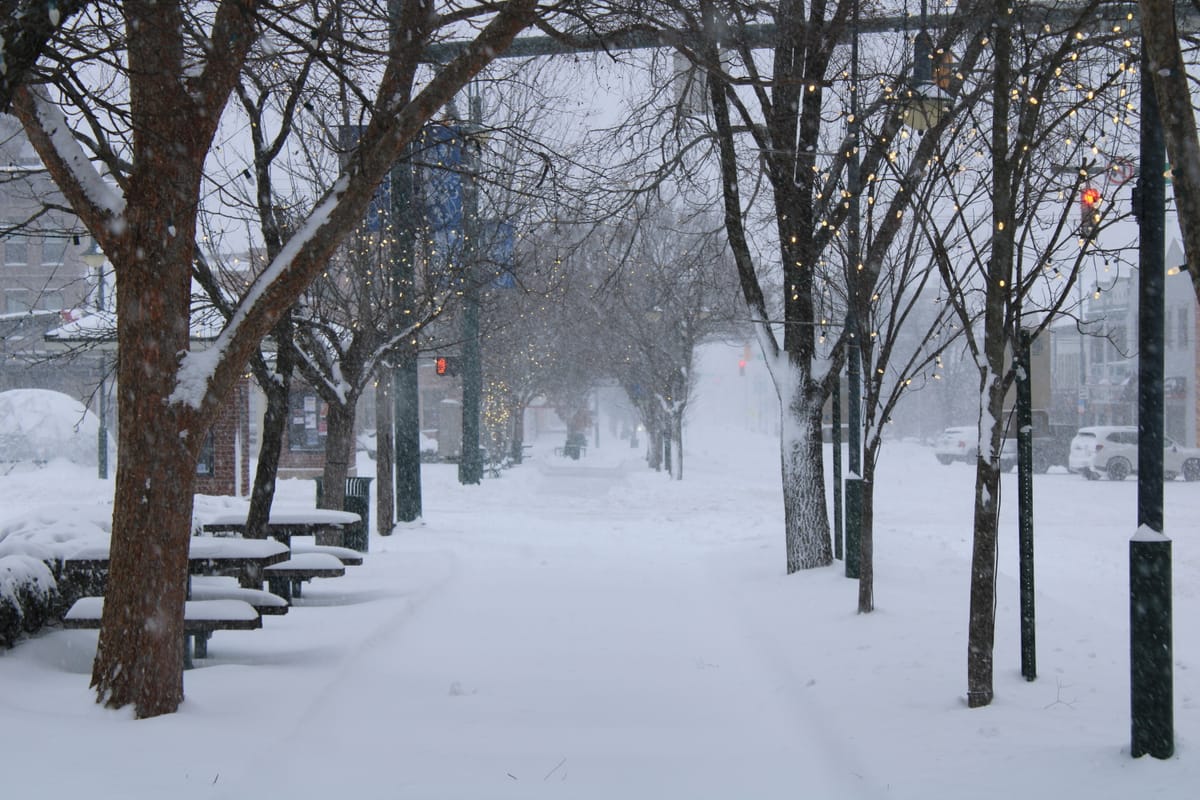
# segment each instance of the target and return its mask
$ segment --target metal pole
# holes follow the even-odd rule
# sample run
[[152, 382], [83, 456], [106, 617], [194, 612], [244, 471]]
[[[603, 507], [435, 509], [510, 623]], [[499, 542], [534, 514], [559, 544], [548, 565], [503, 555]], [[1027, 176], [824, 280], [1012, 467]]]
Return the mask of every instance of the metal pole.
[[847, 356], [847, 415], [850, 475], [845, 482], [845, 576], [856, 580], [859, 576], [862, 499], [861, 407], [861, 359], [860, 342], [861, 322], [858, 315], [860, 256], [860, 184], [858, 98], [858, 55], [859, 3], [855, 2], [852, 12], [851, 33], [851, 68], [850, 121], [848, 129], [848, 146], [851, 150], [847, 169], [849, 204], [847, 245], [849, 265], [848, 273]]
[[[410, 335], [398, 346], [393, 376], [395, 485], [396, 517], [397, 522], [411, 522], [420, 518], [422, 511], [419, 430], [418, 360], [415, 340]], [[397, 331], [407, 324], [415, 283], [415, 248], [416, 236], [413, 220], [413, 177], [412, 148], [408, 147], [404, 157], [393, 166], [390, 174], [391, 188], [391, 219], [393, 243], [393, 263], [392, 294], [394, 321]]]
[[1030, 349], [1031, 339], [1030, 331], [1021, 329], [1018, 336], [1016, 401], [1017, 405], [1018, 480], [1019, 554], [1019, 600], [1021, 620], [1021, 674], [1028, 682], [1036, 679], [1036, 651], [1033, 502], [1033, 448], [1032, 389]]
[[1165, 216], [1165, 184], [1162, 167], [1167, 158], [1150, 69], [1143, 50], [1141, 65], [1141, 145], [1136, 207], [1139, 226], [1139, 420], [1137, 530], [1130, 543], [1131, 754], [1136, 758], [1146, 754], [1165, 760], [1174, 754], [1171, 567], [1171, 540], [1163, 534], [1163, 428]]
[[841, 398], [840, 377], [835, 383], [831, 395], [831, 414], [832, 430], [831, 434], [833, 453], [833, 471], [834, 475], [833, 488], [834, 528], [833, 534], [835, 559], [843, 560], [843, 500], [842, 479]]
[[[458, 468], [460, 484], [477, 485], [482, 479], [483, 467], [480, 449], [480, 422], [482, 383], [481, 355], [480, 350], [478, 270], [475, 263], [479, 254], [477, 238], [480, 234], [477, 172], [479, 167], [473, 142], [467, 140], [464, 144], [464, 183], [463, 231], [465, 240], [464, 255], [463, 359], [462, 448]], [[474, 93], [469, 100], [469, 130], [473, 134], [482, 128], [482, 108], [480, 95]]]

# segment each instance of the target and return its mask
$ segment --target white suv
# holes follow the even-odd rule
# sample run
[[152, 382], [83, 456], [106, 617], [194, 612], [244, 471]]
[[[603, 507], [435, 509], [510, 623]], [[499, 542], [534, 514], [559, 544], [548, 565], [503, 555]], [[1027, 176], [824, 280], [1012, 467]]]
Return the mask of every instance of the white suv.
[[[1097, 426], [1081, 428], [1071, 442], [1068, 468], [1072, 472], [1080, 472], [1086, 479], [1093, 480], [1104, 474], [1111, 480], [1122, 480], [1137, 471], [1138, 455], [1138, 430], [1136, 426]], [[1192, 481], [1200, 480], [1200, 449], [1185, 447], [1177, 444], [1168, 437], [1164, 437], [1163, 479], [1170, 481], [1182, 474], [1185, 480]]]
[[934, 455], [942, 465], [948, 465], [956, 461], [972, 463], [976, 460], [978, 451], [978, 433], [975, 426], [969, 427], [964, 426], [946, 428], [937, 438], [934, 443]]

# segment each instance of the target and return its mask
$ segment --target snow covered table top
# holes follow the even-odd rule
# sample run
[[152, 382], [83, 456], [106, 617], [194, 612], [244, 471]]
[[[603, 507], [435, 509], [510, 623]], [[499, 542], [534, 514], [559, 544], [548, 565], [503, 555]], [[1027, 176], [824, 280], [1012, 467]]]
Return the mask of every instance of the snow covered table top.
[[[248, 566], [261, 568], [288, 559], [291, 551], [286, 545], [272, 539], [252, 540], [238, 538], [194, 537], [189, 538], [189, 570], [193, 573], [211, 572], [215, 569], [243, 569]], [[63, 560], [64, 569], [108, 569], [110, 556], [108, 543], [86, 546], [73, 552]]]

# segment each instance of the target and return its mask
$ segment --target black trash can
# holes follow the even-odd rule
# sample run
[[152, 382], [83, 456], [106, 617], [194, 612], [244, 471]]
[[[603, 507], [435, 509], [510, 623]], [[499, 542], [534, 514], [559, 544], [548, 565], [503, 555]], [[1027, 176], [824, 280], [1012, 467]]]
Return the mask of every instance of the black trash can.
[[[370, 507], [369, 487], [373, 477], [347, 477], [343, 506], [343, 510], [358, 514], [361, 522], [346, 526], [343, 530], [343, 546], [362, 552], [368, 552]], [[319, 508], [323, 495], [323, 476], [314, 478], [316, 485], [316, 502]]]

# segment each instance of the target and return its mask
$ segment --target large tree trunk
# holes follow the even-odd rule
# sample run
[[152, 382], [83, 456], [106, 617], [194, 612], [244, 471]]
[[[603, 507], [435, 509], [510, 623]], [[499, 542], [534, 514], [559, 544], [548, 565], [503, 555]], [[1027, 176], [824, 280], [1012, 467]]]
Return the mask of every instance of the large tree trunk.
[[378, 370], [375, 396], [376, 418], [376, 452], [375, 456], [377, 504], [376, 513], [378, 533], [385, 536], [390, 535], [395, 524], [394, 482], [394, 438], [393, 423], [394, 417], [392, 401], [392, 371], [390, 367], [381, 365]]
[[878, 445], [865, 449], [862, 466], [860, 521], [859, 532], [859, 580], [858, 613], [871, 613], [874, 609], [873, 582], [873, 528], [874, 478], [878, 456]]
[[346, 403], [329, 403], [328, 408], [322, 500], [320, 507], [328, 509], [341, 510], [344, 506], [346, 482], [349, 470], [350, 459], [354, 452], [355, 397], [347, 397]]
[[[183, 698], [184, 614], [196, 460], [207, 426], [192, 403], [171, 396], [178, 388], [179, 353], [189, 350], [188, 318], [194, 225], [183, 207], [194, 187], [178, 185], [193, 176], [173, 174], [165, 167], [160, 175], [150, 168], [140, 173], [136, 190], [141, 196], [126, 214], [131, 235], [122, 241], [116, 290], [118, 317], [118, 407], [121, 420], [110, 552], [110, 570], [92, 682], [99, 700], [116, 709], [132, 703], [139, 718], [174, 712]], [[167, 231], [172, 216], [159, 208], [179, 208], [174, 231]]]
[[968, 706], [973, 708], [989, 705], [993, 698], [993, 666], [998, 504], [1000, 428], [997, 422], [1002, 417], [1003, 397], [1001, 378], [1005, 370], [1005, 314], [1014, 261], [1015, 210], [1009, 131], [1012, 37], [1008, 5], [1002, 0], [997, 0], [994, 10], [994, 49], [996, 61], [993, 92], [994, 113], [991, 135], [993, 186], [991, 257], [987, 267], [983, 335], [984, 362], [980, 375], [980, 438], [977, 458], [968, 640]]
[[287, 314], [275, 328], [277, 351], [275, 371], [259, 382], [267, 400], [260, 435], [259, 455], [246, 526], [246, 538], [265, 539], [274, 496], [285, 430], [288, 424], [289, 402], [293, 364], [291, 353], [292, 323], [291, 315]]
[[[973, 708], [989, 705], [993, 698], [996, 568], [998, 533], [998, 504], [1000, 475], [997, 460], [991, 456], [1000, 448], [1000, 428], [993, 422], [981, 428], [980, 454], [977, 458], [968, 640], [968, 706]], [[999, 419], [1002, 411], [1003, 397], [998, 381], [993, 381], [983, 389], [988, 399], [984, 418]]]
[[827, 509], [824, 501], [821, 402], [799, 399], [783, 408], [782, 463], [787, 569], [788, 574], [804, 569], [832, 564], [832, 549]]
[[513, 405], [513, 428], [511, 452], [511, 459], [514, 464], [521, 464], [523, 459], [524, 439], [524, 418], [526, 403], [522, 401], [516, 401]]
[[683, 426], [683, 410], [679, 408], [673, 408], [670, 414], [669, 426], [670, 430], [670, 438], [674, 455], [670, 465], [671, 477], [676, 480], [682, 480], [683, 474], [683, 450], [682, 446]]

